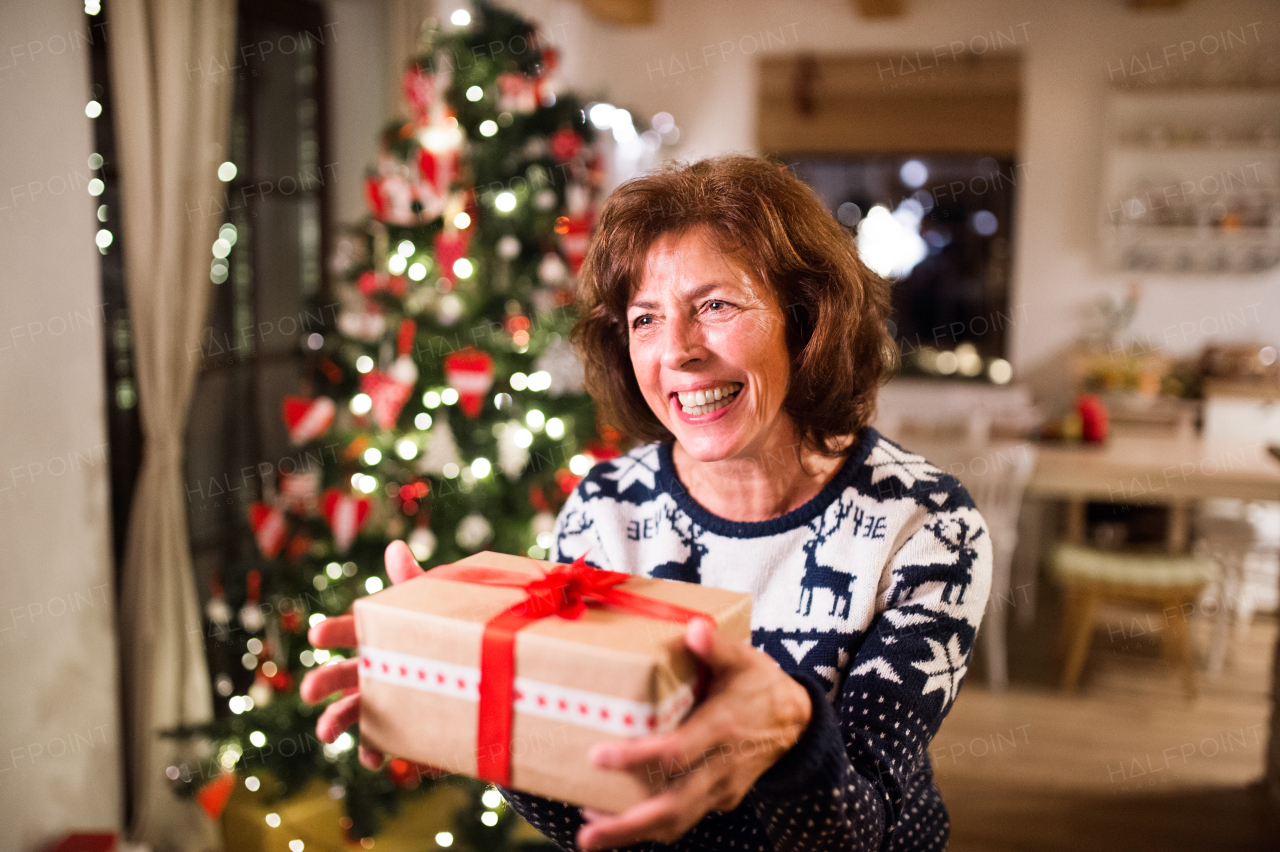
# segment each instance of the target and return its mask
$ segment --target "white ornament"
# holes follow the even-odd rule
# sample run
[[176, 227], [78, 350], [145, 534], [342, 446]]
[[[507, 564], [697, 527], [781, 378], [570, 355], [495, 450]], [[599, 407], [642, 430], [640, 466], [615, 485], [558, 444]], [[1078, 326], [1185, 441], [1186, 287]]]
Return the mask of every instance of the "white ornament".
[[455, 537], [458, 544], [467, 551], [478, 551], [491, 537], [493, 533], [492, 525], [485, 517], [477, 513], [470, 513], [459, 522]]
[[534, 200], [534, 204], [537, 209], [541, 211], [545, 211], [553, 209], [557, 202], [557, 195], [554, 190], [545, 188], [536, 193]]
[[569, 271], [557, 253], [547, 253], [538, 265], [538, 277], [541, 282], [548, 285], [555, 285], [565, 280]]
[[229, 623], [232, 615], [231, 609], [222, 595], [210, 598], [206, 605], [206, 613], [210, 621], [215, 625], [224, 626]]
[[248, 694], [253, 701], [255, 706], [261, 707], [269, 704], [274, 696], [274, 690], [270, 683], [264, 680], [257, 680], [249, 687]]
[[413, 530], [408, 539], [408, 545], [414, 556], [420, 562], [425, 562], [430, 558], [436, 548], [437, 540], [430, 528], [426, 526], [419, 526]]
[[241, 625], [250, 633], [255, 633], [261, 630], [264, 625], [264, 618], [261, 609], [257, 603], [246, 603], [241, 609], [239, 614]]
[[535, 514], [532, 523], [532, 530], [535, 536], [545, 532], [552, 532], [554, 529], [555, 519], [555, 515], [548, 511], [542, 511]]
[[460, 298], [456, 294], [450, 293], [443, 296], [439, 301], [436, 314], [438, 320], [442, 325], [449, 326], [458, 321], [463, 313], [464, 307]]
[[522, 446], [516, 441], [522, 427], [519, 421], [513, 420], [504, 425], [498, 436], [498, 463], [504, 474], [511, 482], [519, 478], [529, 460], [530, 454], [528, 447]]
[[418, 377], [418, 369], [411, 357], [407, 353], [397, 357], [388, 370], [388, 374], [393, 380], [402, 384], [413, 385]]
[[427, 434], [427, 445], [417, 465], [418, 472], [425, 474], [442, 475], [445, 465], [451, 463], [460, 465], [460, 456], [456, 442], [446, 417], [441, 413]]
[[343, 310], [338, 314], [337, 321], [338, 330], [345, 336], [367, 341], [373, 341], [379, 339], [384, 333], [386, 326], [385, 317], [379, 313], [361, 311]]
[[504, 259], [511, 260], [518, 256], [521, 250], [521, 244], [519, 239], [512, 235], [505, 235], [499, 239], [496, 246], [499, 256]]
[[571, 344], [559, 336], [554, 336], [547, 347], [535, 362], [535, 370], [547, 372], [551, 377], [551, 383], [547, 390], [548, 395], [553, 398], [568, 394], [581, 394], [585, 391], [583, 366]]

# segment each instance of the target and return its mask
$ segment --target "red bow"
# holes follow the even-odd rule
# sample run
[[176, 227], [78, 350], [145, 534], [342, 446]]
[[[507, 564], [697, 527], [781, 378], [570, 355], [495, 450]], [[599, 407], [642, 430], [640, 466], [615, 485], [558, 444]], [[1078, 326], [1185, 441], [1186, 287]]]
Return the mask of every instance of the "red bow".
[[[714, 624], [712, 615], [614, 588], [634, 575], [596, 569], [585, 564], [585, 553], [570, 564], [558, 565], [540, 577], [509, 569], [453, 564], [440, 566], [428, 572], [433, 578], [526, 589], [528, 597], [490, 619], [483, 631], [477, 748], [477, 777], [504, 786], [509, 785], [510, 763], [507, 754], [513, 714], [515, 632], [536, 621], [554, 615], [568, 619], [577, 619], [585, 612], [588, 601], [614, 606], [653, 618], [684, 623], [695, 617], [705, 617]], [[705, 673], [700, 665], [698, 693], [705, 681]]]

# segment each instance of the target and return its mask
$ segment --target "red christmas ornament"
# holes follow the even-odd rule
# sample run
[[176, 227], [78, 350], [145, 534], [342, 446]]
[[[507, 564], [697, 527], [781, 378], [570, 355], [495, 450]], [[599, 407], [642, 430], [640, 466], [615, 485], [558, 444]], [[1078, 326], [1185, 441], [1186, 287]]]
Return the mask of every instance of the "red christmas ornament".
[[296, 611], [290, 610], [291, 611], [281, 613], [280, 620], [281, 627], [290, 632], [297, 633], [301, 631], [303, 622], [301, 617]]
[[592, 226], [590, 218], [586, 216], [558, 217], [555, 230], [559, 237], [560, 245], [573, 273], [578, 273], [584, 261]]
[[308, 515], [315, 511], [321, 482], [321, 472], [317, 470], [302, 470], [291, 474], [280, 472], [277, 488], [277, 504], [286, 510], [299, 515]]
[[427, 195], [439, 199], [446, 198], [458, 170], [459, 155], [456, 149], [436, 152], [420, 147], [417, 161], [420, 185], [425, 188]]
[[530, 486], [529, 493], [529, 501], [536, 511], [550, 511], [550, 506], [540, 486]]
[[561, 468], [556, 471], [554, 475], [561, 490], [566, 495], [571, 494], [581, 478], [565, 468]]
[[418, 374], [417, 367], [408, 355], [400, 355], [388, 371], [374, 371], [361, 376], [361, 388], [372, 400], [372, 410], [377, 423], [381, 429], [392, 429], [412, 393]]
[[380, 291], [386, 291], [397, 297], [403, 297], [407, 291], [407, 282], [404, 276], [396, 275], [372, 270], [368, 270], [360, 275], [357, 281], [357, 287], [362, 294], [369, 296]]
[[520, 73], [503, 73], [498, 76], [497, 81], [499, 92], [499, 110], [521, 113], [532, 112], [538, 108], [540, 94], [537, 80]]
[[285, 692], [291, 689], [293, 684], [293, 679], [289, 672], [282, 668], [277, 668], [276, 673], [270, 677], [262, 676], [277, 692]]
[[223, 773], [199, 787], [196, 793], [196, 798], [203, 811], [213, 820], [219, 820], [235, 787], [237, 776], [234, 771]]
[[285, 396], [282, 403], [282, 415], [288, 430], [290, 441], [296, 445], [305, 444], [320, 437], [329, 429], [336, 413], [336, 405], [331, 398], [322, 396], [312, 399], [295, 396]]
[[406, 71], [402, 78], [402, 90], [405, 98], [420, 123], [425, 123], [432, 104], [436, 98], [436, 83], [434, 75], [415, 64]]
[[312, 540], [309, 536], [299, 535], [291, 539], [285, 551], [286, 558], [290, 560], [295, 560], [306, 554], [312, 544]]
[[364, 185], [365, 199], [371, 213], [376, 220], [385, 221], [387, 212], [385, 201], [381, 192], [380, 179], [374, 176], [366, 177]]
[[464, 230], [446, 229], [437, 234], [435, 238], [435, 246], [436, 260], [444, 275], [454, 282], [458, 279], [452, 267], [456, 261], [466, 256], [469, 244], [469, 232], [474, 229], [469, 228]]
[[447, 384], [458, 391], [462, 410], [465, 416], [471, 419], [477, 418], [480, 413], [484, 396], [492, 385], [494, 377], [493, 358], [488, 353], [469, 345], [462, 349], [449, 353], [444, 360], [444, 371]]
[[338, 553], [345, 553], [353, 543], [359, 531], [367, 520], [370, 508], [370, 501], [366, 498], [355, 498], [334, 488], [329, 488], [325, 493], [321, 501], [321, 511], [334, 536], [335, 548]]
[[553, 158], [562, 162], [570, 160], [581, 150], [583, 142], [581, 136], [571, 129], [561, 129], [552, 134], [549, 141], [549, 150]]
[[394, 758], [388, 762], [386, 769], [388, 775], [396, 785], [405, 788], [416, 786], [422, 778], [433, 779], [443, 777], [446, 773], [433, 767], [400, 758]]
[[1077, 410], [1081, 420], [1083, 441], [1094, 443], [1104, 442], [1108, 433], [1109, 419], [1107, 410], [1101, 399], [1096, 394], [1083, 394], [1078, 397], [1077, 404]]
[[265, 558], [274, 559], [280, 552], [286, 541], [288, 529], [282, 508], [256, 501], [249, 506], [249, 520], [257, 545]]

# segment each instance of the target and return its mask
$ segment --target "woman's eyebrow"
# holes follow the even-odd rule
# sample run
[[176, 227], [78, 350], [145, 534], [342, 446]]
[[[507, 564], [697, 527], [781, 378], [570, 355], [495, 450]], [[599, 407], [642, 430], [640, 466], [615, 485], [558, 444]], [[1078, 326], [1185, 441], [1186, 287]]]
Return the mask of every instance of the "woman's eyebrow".
[[[721, 286], [721, 282], [707, 282], [683, 294], [687, 298], [692, 299], [696, 299]], [[632, 308], [639, 308], [648, 310], [660, 307], [657, 303], [646, 301], [637, 301], [631, 303], [628, 307], [628, 311]]]

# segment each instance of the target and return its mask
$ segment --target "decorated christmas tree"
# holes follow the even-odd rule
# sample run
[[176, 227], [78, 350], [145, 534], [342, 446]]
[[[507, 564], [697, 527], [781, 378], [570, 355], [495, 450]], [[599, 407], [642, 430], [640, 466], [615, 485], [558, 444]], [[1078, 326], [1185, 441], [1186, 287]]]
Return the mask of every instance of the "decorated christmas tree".
[[[556, 513], [583, 473], [596, 461], [624, 452], [623, 436], [597, 421], [568, 338], [575, 285], [607, 166], [583, 103], [556, 88], [556, 55], [526, 20], [481, 1], [470, 24], [446, 31], [430, 22], [421, 54], [403, 76], [404, 97], [413, 114], [385, 128], [378, 162], [365, 185], [371, 220], [339, 242], [332, 268], [341, 279], [336, 333], [308, 339], [310, 375], [304, 388], [281, 405], [290, 438], [314, 464], [280, 477], [247, 514], [260, 555], [250, 564], [226, 566], [207, 608], [211, 638], [244, 668], [214, 673], [227, 712], [198, 732], [212, 748], [204, 762], [192, 760], [170, 768], [175, 784], [197, 795], [213, 816], [237, 783], [286, 798], [317, 777], [346, 805], [342, 826], [352, 841], [373, 837], [400, 799], [444, 782], [430, 770], [393, 758], [377, 773], [361, 767], [356, 759], [357, 729], [326, 746], [313, 737], [319, 709], [301, 702], [296, 687], [307, 669], [341, 657], [307, 644], [307, 626], [348, 611], [353, 598], [382, 589], [384, 547], [403, 538], [427, 568], [486, 549], [546, 558]], [[482, 782], [448, 778], [466, 789], [470, 806], [460, 811], [452, 839], [460, 849], [504, 849], [515, 817]]]

